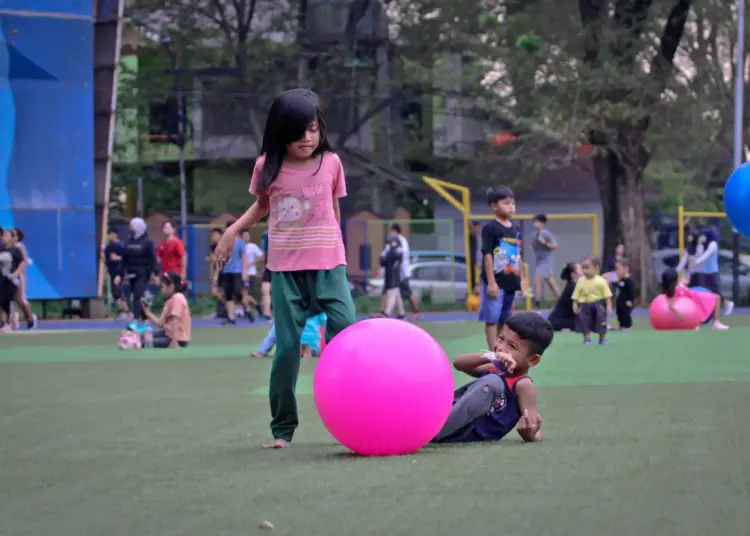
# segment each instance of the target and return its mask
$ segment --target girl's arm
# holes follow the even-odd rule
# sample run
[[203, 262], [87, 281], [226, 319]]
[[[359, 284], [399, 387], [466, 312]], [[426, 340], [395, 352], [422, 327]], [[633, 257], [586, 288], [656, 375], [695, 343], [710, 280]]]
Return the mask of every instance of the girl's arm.
[[718, 251], [718, 245], [716, 241], [712, 241], [705, 250], [703, 254], [694, 261], [694, 265], [699, 265], [706, 261], [710, 256]]
[[243, 255], [242, 260], [242, 279], [246, 281], [248, 277], [247, 273], [248, 275], [249, 268], [251, 264], [247, 255]]
[[152, 323], [159, 328], [163, 328], [164, 326], [159, 316], [154, 314], [148, 306], [148, 308], [144, 307], [143, 311], [148, 320]]
[[689, 255], [686, 251], [676, 268], [677, 272], [681, 272], [685, 269], [688, 264], [689, 259]]
[[10, 276], [11, 279], [17, 279], [24, 271], [28, 261], [26, 256], [19, 249], [19, 254], [21, 258], [17, 269]]
[[243, 215], [239, 217], [237, 221], [226, 230], [225, 235], [230, 234], [233, 238], [241, 231], [254, 225], [269, 214], [269, 197], [265, 195], [258, 195], [256, 200], [253, 204]]
[[341, 222], [341, 217], [339, 200], [336, 196], [333, 199], [333, 208], [336, 219], [340, 225]]

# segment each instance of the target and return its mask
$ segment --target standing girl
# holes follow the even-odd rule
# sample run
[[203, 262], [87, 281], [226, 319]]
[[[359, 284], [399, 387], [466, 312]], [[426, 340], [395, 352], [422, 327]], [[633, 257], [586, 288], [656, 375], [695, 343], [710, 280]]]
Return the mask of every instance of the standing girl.
[[[12, 240], [12, 245], [20, 251], [23, 257], [23, 262], [21, 266], [18, 287], [15, 298], [15, 302], [17, 306], [23, 313], [29, 330], [35, 328], [37, 323], [37, 316], [33, 314], [27, 298], [27, 284], [26, 267], [31, 264], [31, 260], [28, 256], [28, 252], [23, 243], [24, 237], [24, 233], [18, 228], [10, 229]], [[19, 314], [14, 312], [12, 321], [13, 329], [18, 329], [19, 319]]]
[[267, 265], [272, 274], [271, 294], [277, 340], [277, 349], [271, 370], [269, 396], [272, 416], [271, 429], [274, 441], [265, 448], [280, 448], [289, 446], [299, 422], [295, 392], [300, 364], [300, 340], [311, 302], [316, 300], [327, 317], [327, 341], [355, 321], [355, 309], [347, 281], [345, 252], [340, 225], [339, 199], [347, 194], [342, 164], [326, 139], [326, 129], [318, 96], [310, 90], [295, 89], [279, 94], [272, 103], [265, 127], [261, 153], [255, 163], [249, 192], [257, 196], [255, 203], [225, 232], [216, 248], [217, 262], [223, 262], [230, 252], [236, 235], [269, 215], [269, 239]]

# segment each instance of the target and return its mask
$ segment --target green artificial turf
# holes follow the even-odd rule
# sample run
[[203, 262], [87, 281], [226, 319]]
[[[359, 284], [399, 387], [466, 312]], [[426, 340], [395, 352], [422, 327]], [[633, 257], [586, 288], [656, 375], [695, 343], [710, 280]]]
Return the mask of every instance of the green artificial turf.
[[[514, 433], [499, 444], [428, 447], [411, 456], [375, 459], [355, 457], [334, 442], [319, 422], [310, 393], [315, 360], [304, 360], [299, 384], [301, 424], [292, 449], [266, 452], [258, 447], [269, 438], [266, 391], [270, 360], [247, 357], [266, 332], [264, 327], [196, 330], [190, 349], [123, 352], [115, 350], [116, 332], [0, 335], [0, 535], [6, 536], [178, 536], [249, 535], [263, 533], [258, 524], [267, 519], [275, 526], [272, 534], [309, 536], [460, 535], [749, 535], [750, 431], [744, 412], [750, 405], [747, 319], [735, 317], [730, 332], [654, 332], [647, 329], [612, 334], [609, 347], [583, 347], [578, 336], [562, 333], [534, 372], [546, 439], [540, 444], [523, 445]], [[479, 323], [425, 324], [450, 355], [482, 348], [483, 339]]]

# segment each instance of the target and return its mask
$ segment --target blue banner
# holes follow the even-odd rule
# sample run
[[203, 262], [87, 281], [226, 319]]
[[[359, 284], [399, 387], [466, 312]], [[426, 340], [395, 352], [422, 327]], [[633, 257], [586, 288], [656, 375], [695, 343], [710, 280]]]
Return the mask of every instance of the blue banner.
[[4, 0], [0, 9], [0, 227], [19, 227], [25, 233], [25, 243], [31, 262], [27, 270], [27, 295], [29, 299], [79, 298], [96, 296], [97, 253], [94, 202], [93, 25], [91, 0]]

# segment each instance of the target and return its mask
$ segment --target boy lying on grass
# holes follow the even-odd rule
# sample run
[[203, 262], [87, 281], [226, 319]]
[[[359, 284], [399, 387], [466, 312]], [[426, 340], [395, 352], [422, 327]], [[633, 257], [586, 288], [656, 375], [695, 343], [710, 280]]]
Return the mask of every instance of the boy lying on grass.
[[455, 391], [453, 405], [448, 420], [433, 442], [440, 443], [495, 441], [502, 439], [515, 427], [522, 439], [528, 443], [542, 440], [541, 424], [543, 420], [537, 411], [536, 389], [528, 373], [530, 368], [538, 364], [544, 351], [549, 347], [553, 338], [553, 328], [548, 320], [536, 312], [518, 312], [509, 317], [503, 327], [491, 352], [460, 355], [454, 362], [454, 368], [478, 379], [463, 386]]

